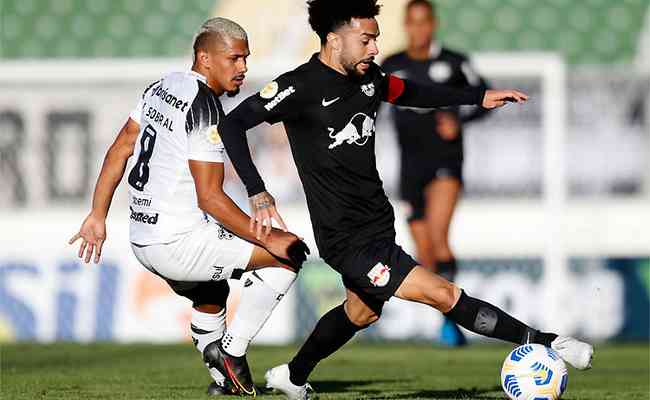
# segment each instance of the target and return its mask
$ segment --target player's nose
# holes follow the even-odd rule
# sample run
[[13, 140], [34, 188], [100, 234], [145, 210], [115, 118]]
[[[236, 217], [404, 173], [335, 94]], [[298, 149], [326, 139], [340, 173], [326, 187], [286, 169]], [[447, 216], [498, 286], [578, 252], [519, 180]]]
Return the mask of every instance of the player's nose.
[[368, 48], [369, 50], [369, 56], [373, 57], [377, 55], [378, 55], [379, 51], [376, 41], [371, 41]]
[[238, 73], [240, 74], [244, 74], [248, 71], [247, 64], [246, 60], [244, 59], [238, 63]]

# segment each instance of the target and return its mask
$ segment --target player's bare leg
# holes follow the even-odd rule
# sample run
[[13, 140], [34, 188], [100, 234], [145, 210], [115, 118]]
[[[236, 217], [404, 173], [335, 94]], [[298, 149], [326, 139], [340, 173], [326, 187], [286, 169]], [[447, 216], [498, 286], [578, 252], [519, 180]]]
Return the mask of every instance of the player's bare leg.
[[500, 309], [486, 302], [469, 296], [455, 285], [439, 275], [434, 274], [422, 267], [416, 266], [406, 277], [396, 292], [396, 297], [429, 305], [440, 311], [453, 321], [465, 328], [479, 334], [519, 344], [528, 343], [537, 343], [552, 348], [558, 352], [562, 358], [577, 369], [587, 369], [591, 367], [591, 361], [593, 353], [593, 346], [569, 337], [561, 337], [555, 334], [538, 331], [517, 320]]
[[369, 306], [353, 291], [347, 290], [346, 301], [328, 312], [320, 319], [310, 336], [290, 363], [281, 365], [268, 370], [265, 376], [267, 381], [267, 387], [278, 390], [287, 395], [290, 400], [303, 400], [308, 399], [308, 392], [311, 388], [307, 382], [307, 378], [319, 361], [327, 357], [339, 349], [346, 343], [359, 331], [367, 327], [378, 320], [380, 316], [380, 310]]
[[[449, 229], [454, 212], [462, 190], [461, 182], [455, 177], [435, 178], [425, 189], [426, 210], [425, 215], [428, 232], [432, 246], [432, 255], [434, 259], [435, 271], [440, 275], [453, 282], [457, 273], [457, 264], [449, 242]], [[450, 320], [445, 318], [440, 334], [440, 342], [452, 347], [465, 345], [467, 341], [464, 335], [457, 325]]]
[[[451, 178], [438, 178], [432, 181], [425, 189], [426, 209], [425, 214], [433, 247], [433, 257], [437, 263], [450, 261], [454, 259], [454, 255], [449, 244], [449, 229], [454, 212], [461, 193], [462, 186], [458, 179], [449, 177]], [[436, 271], [444, 275], [447, 272], [439, 268]]]
[[266, 250], [256, 245], [253, 250], [247, 271], [254, 271], [246, 280], [242, 289], [241, 299], [234, 318], [221, 340], [210, 345], [205, 349], [204, 356], [207, 363], [216, 368], [231, 380], [241, 394], [253, 396], [257, 394], [246, 358], [246, 351], [251, 340], [255, 337], [295, 280], [296, 274], [293, 269], [279, 261]]
[[409, 221], [409, 226], [415, 247], [417, 261], [424, 267], [434, 271], [435, 264], [434, 249], [428, 222], [423, 219], [417, 219]]

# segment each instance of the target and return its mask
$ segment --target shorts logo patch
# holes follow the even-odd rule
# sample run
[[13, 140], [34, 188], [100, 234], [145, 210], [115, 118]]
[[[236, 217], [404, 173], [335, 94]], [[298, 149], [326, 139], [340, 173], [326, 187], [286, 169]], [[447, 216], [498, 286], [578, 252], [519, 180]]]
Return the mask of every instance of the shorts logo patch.
[[381, 263], [377, 263], [368, 273], [367, 275], [371, 282], [373, 286], [378, 287], [383, 287], [387, 285], [390, 279], [390, 267], [386, 266]]
[[231, 240], [234, 238], [234, 234], [233, 234], [226, 229], [222, 226], [219, 226], [217, 236], [218, 234], [218, 239], [223, 240]]
[[279, 86], [277, 82], [273, 81], [269, 83], [260, 91], [260, 96], [265, 99], [270, 99], [274, 97], [278, 92]]

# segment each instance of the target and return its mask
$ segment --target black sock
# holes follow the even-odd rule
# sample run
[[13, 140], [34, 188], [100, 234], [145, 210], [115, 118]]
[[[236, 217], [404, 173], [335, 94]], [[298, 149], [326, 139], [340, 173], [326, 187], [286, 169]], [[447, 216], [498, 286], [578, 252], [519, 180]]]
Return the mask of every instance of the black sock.
[[485, 336], [499, 339], [519, 344], [530, 343], [535, 343], [550, 347], [551, 342], [558, 336], [552, 333], [544, 333], [536, 330], [519, 321], [495, 306], [481, 300], [473, 298], [467, 295], [462, 290], [460, 299], [454, 307], [444, 315], [459, 325], [471, 331]]
[[353, 324], [346, 315], [343, 304], [341, 304], [328, 312], [319, 320], [312, 333], [293, 359], [289, 364], [290, 376], [290, 380], [294, 385], [301, 386], [305, 384], [309, 375], [315, 367], [319, 361], [327, 357], [340, 348], [352, 338], [356, 332], [364, 328]]
[[457, 273], [457, 264], [455, 258], [446, 261], [436, 260], [436, 273], [439, 275], [452, 282], [454, 281]]

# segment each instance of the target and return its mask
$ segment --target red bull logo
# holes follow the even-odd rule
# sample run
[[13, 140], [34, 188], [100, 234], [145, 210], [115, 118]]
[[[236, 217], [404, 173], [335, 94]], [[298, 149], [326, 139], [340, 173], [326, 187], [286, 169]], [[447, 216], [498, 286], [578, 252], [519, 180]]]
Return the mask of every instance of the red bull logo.
[[329, 132], [329, 137], [334, 140], [328, 147], [330, 149], [337, 147], [344, 143], [351, 144], [355, 144], [362, 146], [366, 144], [375, 131], [375, 122], [374, 118], [370, 117], [363, 113], [356, 113], [345, 126], [342, 130], [336, 132], [334, 128], [328, 128]]
[[377, 263], [368, 273], [367, 275], [371, 282], [373, 286], [382, 287], [386, 286], [390, 279], [390, 267], [386, 266], [381, 263]]

